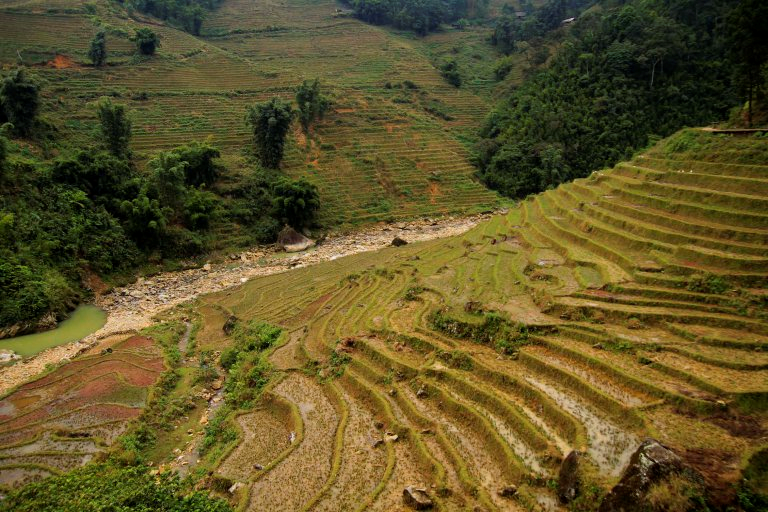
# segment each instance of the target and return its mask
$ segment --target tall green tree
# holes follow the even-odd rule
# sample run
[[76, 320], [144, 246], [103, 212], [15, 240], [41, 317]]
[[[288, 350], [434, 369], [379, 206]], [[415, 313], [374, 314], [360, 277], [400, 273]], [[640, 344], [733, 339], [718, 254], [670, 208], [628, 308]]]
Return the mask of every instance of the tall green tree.
[[299, 229], [310, 224], [320, 206], [319, 195], [316, 186], [304, 179], [294, 181], [284, 177], [276, 183], [273, 190], [274, 198], [274, 204], [278, 218], [295, 228]]
[[299, 119], [305, 132], [309, 132], [310, 125], [317, 120], [322, 119], [330, 104], [330, 100], [321, 93], [319, 80], [316, 78], [313, 82], [304, 81], [297, 89], [295, 98], [298, 106]]
[[294, 111], [290, 104], [285, 102], [279, 98], [275, 97], [268, 101], [249, 107], [246, 117], [246, 123], [252, 128], [256, 153], [263, 166], [269, 168], [278, 168], [283, 157], [285, 141], [294, 115]]
[[130, 154], [129, 144], [131, 136], [131, 123], [127, 116], [124, 105], [120, 104], [113, 104], [109, 98], [102, 98], [99, 102], [97, 106], [98, 117], [100, 121], [101, 132], [110, 151], [113, 155], [119, 158], [127, 158]]
[[158, 47], [160, 46], [160, 41], [157, 35], [153, 31], [148, 28], [141, 28], [136, 31], [133, 39], [140, 53], [144, 55], [153, 55]]
[[25, 136], [30, 134], [40, 106], [39, 91], [39, 86], [36, 81], [28, 77], [22, 67], [13, 71], [4, 79], [0, 88], [0, 109], [5, 119], [13, 125], [13, 130], [20, 135]]
[[99, 31], [91, 41], [88, 55], [95, 67], [100, 67], [104, 65], [107, 59], [106, 38], [106, 33], [103, 31]]
[[768, 60], [768, 3], [762, 0], [741, 0], [735, 8], [728, 14], [727, 21], [728, 40], [731, 59], [735, 63], [736, 80], [742, 91], [746, 92], [748, 107], [748, 125], [752, 127], [753, 109], [753, 103], [755, 95], [760, 92], [764, 81], [761, 71]]

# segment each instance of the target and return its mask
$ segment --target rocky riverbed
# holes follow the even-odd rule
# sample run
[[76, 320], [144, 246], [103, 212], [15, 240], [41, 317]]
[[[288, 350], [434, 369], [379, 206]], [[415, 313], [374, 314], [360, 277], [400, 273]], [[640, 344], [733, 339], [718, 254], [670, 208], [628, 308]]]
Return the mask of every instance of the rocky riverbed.
[[148, 278], [140, 278], [133, 284], [113, 290], [96, 298], [94, 303], [108, 313], [107, 322], [101, 329], [80, 341], [51, 348], [11, 366], [0, 369], [0, 395], [28, 380], [45, 370], [47, 366], [76, 357], [109, 336], [132, 332], [151, 325], [155, 316], [159, 313], [203, 294], [215, 292], [244, 283], [254, 277], [278, 273], [358, 253], [381, 249], [391, 244], [396, 237], [410, 243], [458, 235], [472, 228], [491, 215], [483, 214], [465, 217], [447, 217], [434, 220], [426, 219], [371, 227], [353, 233], [329, 236], [309, 250], [293, 254], [286, 253], [276, 247], [259, 247], [236, 254], [230, 254], [224, 261], [207, 263], [201, 268], [159, 274]]

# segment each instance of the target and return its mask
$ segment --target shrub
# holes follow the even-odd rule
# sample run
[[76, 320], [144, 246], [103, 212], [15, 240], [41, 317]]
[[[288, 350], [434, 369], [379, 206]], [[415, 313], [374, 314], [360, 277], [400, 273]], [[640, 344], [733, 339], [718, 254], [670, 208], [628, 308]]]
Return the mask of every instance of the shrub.
[[153, 476], [145, 466], [121, 467], [113, 463], [91, 464], [68, 473], [36, 482], [9, 493], [3, 501], [2, 509], [23, 512], [93, 512], [105, 510], [154, 510], [172, 512], [228, 512], [232, 509], [224, 500], [210, 497], [204, 491], [191, 491], [175, 473], [167, 472]]
[[157, 35], [153, 31], [148, 28], [139, 28], [136, 32], [133, 38], [139, 52], [143, 55], [153, 55], [158, 47], [160, 46], [160, 41]]
[[691, 277], [687, 285], [687, 289], [690, 291], [711, 294], [723, 294], [731, 288], [721, 275], [709, 274], [696, 274]]

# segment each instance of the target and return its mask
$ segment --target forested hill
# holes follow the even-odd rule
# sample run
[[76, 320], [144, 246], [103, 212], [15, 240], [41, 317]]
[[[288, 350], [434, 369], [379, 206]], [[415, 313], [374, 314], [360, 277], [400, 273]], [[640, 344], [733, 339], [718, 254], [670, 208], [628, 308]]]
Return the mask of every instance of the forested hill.
[[[502, 50], [514, 55], [533, 46], [557, 49], [550, 62], [518, 88], [505, 95], [483, 129], [484, 140], [478, 147], [478, 161], [484, 182], [511, 197], [521, 197], [610, 166], [653, 141], [686, 126], [705, 125], [728, 118], [730, 110], [744, 104], [751, 94], [760, 101], [766, 76], [760, 72], [768, 56], [768, 4], [760, 1], [714, 0], [645, 0], [641, 1], [603, 1], [543, 39], [530, 32], [526, 23], [508, 17], [499, 21], [493, 39]], [[731, 121], [747, 124], [760, 121], [737, 108]], [[556, 0], [548, 4], [565, 4]]]

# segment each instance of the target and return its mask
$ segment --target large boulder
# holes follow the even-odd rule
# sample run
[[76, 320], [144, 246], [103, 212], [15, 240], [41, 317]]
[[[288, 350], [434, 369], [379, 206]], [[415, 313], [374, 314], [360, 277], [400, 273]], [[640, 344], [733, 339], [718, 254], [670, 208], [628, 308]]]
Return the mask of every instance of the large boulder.
[[[598, 512], [644, 512], [651, 509], [658, 510], [682, 510], [689, 511], [700, 510], [704, 490], [703, 477], [685, 464], [679, 456], [656, 440], [646, 439], [634, 453], [618, 484], [607, 494], [600, 507]], [[669, 500], [674, 501], [674, 505]]]
[[579, 471], [581, 459], [581, 453], [573, 449], [562, 462], [559, 473], [557, 493], [561, 503], [565, 504], [569, 503], [575, 499], [579, 493], [581, 484]]
[[287, 252], [299, 252], [315, 245], [314, 241], [306, 237], [289, 226], [286, 225], [278, 234], [277, 243], [281, 248]]
[[403, 492], [403, 500], [406, 505], [416, 510], [428, 510], [433, 508], [434, 504], [425, 489], [412, 486], [407, 486]]

